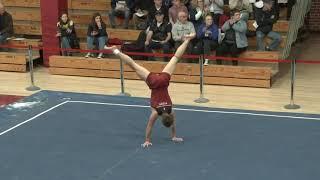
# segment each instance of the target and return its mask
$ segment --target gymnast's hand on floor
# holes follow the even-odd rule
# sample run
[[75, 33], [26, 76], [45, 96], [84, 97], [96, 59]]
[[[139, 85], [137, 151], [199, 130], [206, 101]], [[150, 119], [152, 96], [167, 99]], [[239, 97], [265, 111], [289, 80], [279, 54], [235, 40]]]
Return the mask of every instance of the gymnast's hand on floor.
[[174, 142], [183, 142], [183, 138], [174, 137], [173, 136], [171, 140]]
[[147, 148], [152, 146], [152, 143], [148, 141], [146, 141], [142, 144], [140, 145], [144, 148]]

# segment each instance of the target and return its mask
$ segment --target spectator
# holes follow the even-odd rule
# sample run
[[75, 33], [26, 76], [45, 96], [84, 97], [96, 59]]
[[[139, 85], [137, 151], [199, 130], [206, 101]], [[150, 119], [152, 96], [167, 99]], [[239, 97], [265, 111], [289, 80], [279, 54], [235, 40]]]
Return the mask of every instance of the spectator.
[[[94, 43], [95, 43], [99, 50], [103, 50], [106, 43], [108, 39], [108, 35], [106, 31], [106, 24], [102, 21], [100, 13], [95, 13], [92, 18], [91, 22], [88, 27], [87, 36], [87, 45], [89, 50], [92, 50], [94, 47]], [[98, 53], [100, 54], [96, 57], [99, 59], [100, 59], [103, 57], [103, 53]], [[85, 57], [87, 58], [93, 55], [89, 52]]]
[[168, 10], [172, 5], [172, 0], [163, 0], [163, 4]]
[[[74, 26], [74, 22], [71, 20], [69, 18], [67, 14], [68, 13], [63, 13], [60, 17], [60, 19], [58, 23], [57, 24], [58, 32], [55, 36], [60, 37], [61, 48], [66, 49], [75, 48], [79, 48], [79, 43], [76, 34]], [[63, 50], [62, 55], [65, 56], [71, 55], [72, 54], [65, 51], [64, 52]]]
[[125, 21], [124, 24], [124, 28], [127, 29], [128, 29], [129, 20], [131, 15], [131, 12], [133, 12], [134, 6], [134, 0], [111, 0], [111, 8], [112, 8], [110, 12], [109, 13], [109, 20], [112, 28], [114, 28], [116, 27], [115, 22], [115, 17], [124, 16]]
[[181, 0], [172, 0], [172, 4], [173, 4], [171, 8], [169, 10], [169, 20], [172, 25], [175, 24], [178, 18], [178, 13], [181, 11], [186, 12], [184, 13], [188, 14], [188, 10], [186, 6], [182, 3], [181, 4]]
[[155, 15], [157, 11], [161, 11], [164, 15], [164, 21], [169, 21], [168, 12], [168, 8], [164, 5], [163, 0], [154, 0], [154, 4], [150, 7], [148, 17], [148, 24], [151, 25], [155, 20]]
[[[277, 20], [277, 15], [276, 11], [273, 7], [273, 3], [272, 0], [264, 0], [263, 3], [263, 7], [255, 10], [256, 27], [257, 27], [256, 31], [257, 41], [257, 50], [259, 51], [263, 51], [265, 50], [270, 51], [277, 50], [278, 47], [281, 41], [281, 35], [278, 33], [273, 31], [273, 25]], [[263, 41], [265, 36], [267, 36], [272, 39], [270, 46], [265, 46]]]
[[[238, 56], [241, 52], [245, 51], [248, 45], [247, 36], [246, 38], [247, 24], [248, 16], [247, 14], [241, 15], [239, 10], [234, 10], [230, 12], [231, 17], [232, 18], [225, 22], [225, 23], [222, 27], [222, 31], [225, 32], [225, 36], [222, 42], [219, 46], [216, 51], [216, 56], [224, 56], [230, 53], [232, 58], [233, 57], [238, 57]], [[232, 62], [233, 65], [238, 65], [238, 61], [234, 60]], [[217, 60], [217, 64], [222, 64], [222, 60]]]
[[219, 19], [222, 14], [223, 14], [224, 2], [223, 0], [205, 0], [205, 6], [208, 6], [212, 16], [213, 16], [214, 22], [214, 24], [218, 25], [219, 23]]
[[198, 27], [204, 22], [204, 18], [209, 12], [208, 8], [205, 8], [204, 4], [204, 0], [197, 0], [196, 3], [192, 2], [190, 7], [189, 10], [189, 18], [192, 23], [193, 23], [196, 30], [197, 32]]
[[163, 52], [166, 54], [170, 53], [170, 42], [169, 42], [171, 38], [171, 24], [170, 24], [166, 21], [164, 21], [164, 15], [162, 11], [157, 11], [155, 14], [156, 21], [155, 21], [151, 24], [150, 29], [147, 35], [147, 37], [145, 43], [145, 51], [148, 52], [152, 52], [153, 49], [163, 49]]
[[[197, 39], [199, 40], [196, 46], [197, 48], [201, 49], [201, 53], [202, 51], [204, 55], [210, 55], [211, 51], [216, 49], [218, 46], [218, 37], [219, 33], [217, 25], [213, 24], [213, 19], [211, 15], [209, 13], [205, 18], [205, 22], [200, 26], [197, 32]], [[208, 65], [208, 59], [205, 59], [204, 65]]]
[[12, 17], [5, 9], [4, 5], [1, 2], [0, 4], [0, 45], [2, 45], [6, 43], [8, 37], [12, 36], [13, 32], [13, 22]]
[[135, 13], [133, 15], [133, 21], [134, 27], [135, 29], [144, 30], [146, 29], [148, 25], [147, 23], [147, 19], [149, 11], [147, 10], [152, 6], [153, 2], [152, 4], [151, 0], [135, 0]]
[[[175, 49], [179, 47], [183, 42], [185, 40], [185, 36], [192, 36], [193, 39], [196, 35], [195, 29], [193, 24], [189, 21], [187, 20], [188, 18], [187, 12], [181, 11], [178, 13], [178, 19], [177, 23], [174, 24], [172, 28], [172, 37], [174, 41]], [[187, 50], [188, 53], [191, 53], [193, 48], [191, 43], [189, 43]]]
[[249, 13], [252, 13], [252, 3], [256, 2], [254, 1], [256, 0], [251, 1], [253, 0], [229, 0], [229, 6], [230, 10], [239, 9], [237, 10], [245, 11]]

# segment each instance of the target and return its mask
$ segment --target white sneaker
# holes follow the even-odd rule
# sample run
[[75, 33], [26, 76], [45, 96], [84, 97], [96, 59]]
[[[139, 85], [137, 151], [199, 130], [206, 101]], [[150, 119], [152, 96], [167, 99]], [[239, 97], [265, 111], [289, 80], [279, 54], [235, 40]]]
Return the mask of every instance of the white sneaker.
[[100, 54], [96, 57], [99, 59], [101, 59], [103, 57], [103, 53], [98, 53]]
[[89, 58], [91, 55], [91, 53], [87, 53], [85, 57], [85, 58]]
[[206, 66], [210, 63], [208, 63], [208, 59], [205, 59], [204, 65]]

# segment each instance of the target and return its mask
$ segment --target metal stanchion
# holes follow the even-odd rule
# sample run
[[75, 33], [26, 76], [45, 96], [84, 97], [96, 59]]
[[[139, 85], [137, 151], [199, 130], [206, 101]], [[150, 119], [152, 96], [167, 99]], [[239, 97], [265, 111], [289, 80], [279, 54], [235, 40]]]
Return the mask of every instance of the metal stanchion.
[[294, 58], [291, 62], [291, 91], [290, 104], [284, 106], [285, 109], [300, 109], [300, 106], [295, 104], [294, 101], [294, 90], [295, 86], [296, 72], [296, 58]]
[[117, 95], [122, 96], [131, 96], [130, 94], [125, 92], [124, 83], [124, 73], [123, 66], [123, 62], [120, 58], [120, 73], [121, 87], [121, 92]]
[[199, 63], [200, 61], [200, 97], [198, 99], [194, 100], [194, 102], [199, 103], [205, 103], [209, 102], [209, 99], [205, 98], [204, 99], [203, 88], [203, 83], [204, 85], [203, 76], [203, 61], [204, 57], [202, 55], [198, 58], [200, 58]]
[[31, 91], [36, 91], [40, 90], [40, 88], [36, 86], [35, 87], [34, 81], [33, 66], [33, 59], [32, 50], [32, 46], [30, 45], [29, 44], [28, 49], [29, 63], [29, 67], [31, 80], [31, 84], [30, 86], [26, 88], [26, 90]]

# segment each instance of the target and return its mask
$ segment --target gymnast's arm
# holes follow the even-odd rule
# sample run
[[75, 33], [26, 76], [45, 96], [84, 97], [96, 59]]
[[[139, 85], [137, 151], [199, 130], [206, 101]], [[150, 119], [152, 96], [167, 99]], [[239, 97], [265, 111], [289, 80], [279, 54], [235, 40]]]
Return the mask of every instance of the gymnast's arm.
[[173, 113], [174, 119], [171, 129], [171, 140], [175, 142], [183, 142], [183, 138], [180, 138], [176, 136], [176, 118], [175, 113], [174, 115]]
[[156, 110], [152, 109], [151, 115], [150, 115], [146, 129], [145, 139], [145, 143], [141, 146], [146, 147], [147, 147], [152, 145], [151, 141], [151, 137], [152, 129], [154, 125], [156, 120], [157, 120], [158, 116], [158, 114]]

